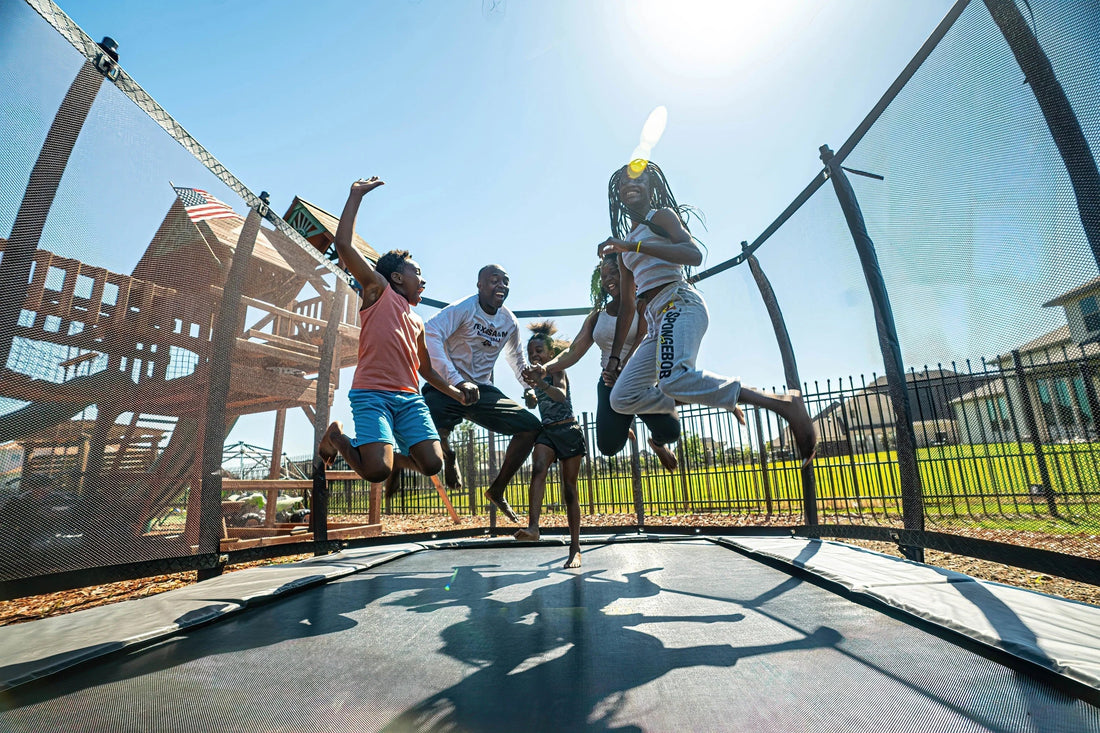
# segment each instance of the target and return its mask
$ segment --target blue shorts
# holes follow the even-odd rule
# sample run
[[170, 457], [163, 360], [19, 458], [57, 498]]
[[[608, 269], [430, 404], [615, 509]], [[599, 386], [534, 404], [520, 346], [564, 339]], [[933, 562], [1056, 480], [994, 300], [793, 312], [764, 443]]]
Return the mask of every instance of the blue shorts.
[[356, 447], [370, 443], [382, 442], [397, 446], [398, 451], [407, 455], [410, 447], [426, 440], [440, 440], [432, 421], [431, 416], [422, 396], [417, 393], [351, 389], [349, 393], [355, 427], [355, 437], [350, 443]]

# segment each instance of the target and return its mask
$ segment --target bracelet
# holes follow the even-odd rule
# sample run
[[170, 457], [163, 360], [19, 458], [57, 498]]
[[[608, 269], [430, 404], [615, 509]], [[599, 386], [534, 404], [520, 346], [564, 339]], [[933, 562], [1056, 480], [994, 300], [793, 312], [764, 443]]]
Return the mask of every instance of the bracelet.
[[642, 242], [639, 240], [637, 243], [636, 248], [636, 252], [639, 253], [640, 253], [640, 247]]
[[621, 363], [621, 358], [618, 356], [611, 355], [607, 358], [610, 360], [610, 359], [614, 359], [619, 362]]

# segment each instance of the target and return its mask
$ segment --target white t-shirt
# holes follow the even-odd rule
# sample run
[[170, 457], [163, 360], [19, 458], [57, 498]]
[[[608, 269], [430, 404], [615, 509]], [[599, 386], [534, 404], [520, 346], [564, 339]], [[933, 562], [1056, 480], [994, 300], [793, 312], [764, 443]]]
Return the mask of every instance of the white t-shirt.
[[493, 316], [484, 311], [476, 294], [445, 307], [425, 323], [425, 340], [434, 369], [452, 385], [465, 381], [481, 384], [493, 383], [493, 369], [498, 356], [503, 352], [517, 379], [523, 385], [522, 370], [527, 367], [519, 334], [519, 323], [510, 310], [502, 306]]

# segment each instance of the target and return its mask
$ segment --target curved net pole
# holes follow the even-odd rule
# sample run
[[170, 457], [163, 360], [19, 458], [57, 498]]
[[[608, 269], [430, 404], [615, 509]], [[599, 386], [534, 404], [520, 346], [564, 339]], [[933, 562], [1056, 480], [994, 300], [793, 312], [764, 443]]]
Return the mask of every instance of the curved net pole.
[[1076, 198], [1083, 228], [1096, 262], [1100, 267], [1100, 173], [1078, 119], [1063, 88], [1057, 79], [1050, 61], [1013, 0], [985, 0], [986, 7], [1002, 32], [1023, 72], [1026, 82], [1034, 94], [1056, 146], [1065, 164]]
[[5, 293], [0, 305], [0, 369], [6, 367], [21, 310], [25, 302], [31, 268], [47, 218], [77, 139], [105, 78], [105, 73], [90, 60], [86, 60], [70, 86], [55, 116], [32, 171], [8, 240], [3, 249], [3, 267], [0, 271], [0, 292]]
[[[789, 389], [800, 389], [801, 383], [793, 348], [778, 301], [767, 277], [755, 256], [750, 253], [746, 259], [769, 315], [783, 362], [785, 379]], [[803, 491], [803, 514], [805, 525], [818, 525], [816, 483], [813, 465], [800, 467]], [[759, 410], [757, 410], [757, 426], [760, 433]], [[747, 242], [742, 242], [743, 249], [749, 248]], [[761, 442], [761, 456], [765, 454]], [[764, 441], [761, 433], [760, 440]]]
[[[221, 505], [222, 487], [221, 469], [227, 426], [227, 404], [231, 378], [233, 353], [238, 334], [238, 325], [243, 319], [241, 297], [264, 209], [253, 208], [244, 223], [232, 255], [232, 263], [223, 289], [207, 361], [207, 383], [206, 422], [203, 434], [201, 464], [202, 468], [200, 487], [200, 494], [199, 553], [220, 553], [222, 509]], [[203, 580], [220, 574], [223, 566], [198, 570], [198, 579]]]
[[[895, 440], [900, 477], [904, 526], [906, 530], [924, 530], [922, 489], [916, 455], [916, 440], [901, 350], [889, 298], [873, 242], [868, 234], [863, 216], [853, 189], [837, 158], [827, 146], [821, 146], [821, 159], [825, 164], [856, 247], [871, 298], [892, 408], [895, 416], [896, 436]], [[901, 549], [907, 558], [923, 563], [923, 547], [901, 545]]]

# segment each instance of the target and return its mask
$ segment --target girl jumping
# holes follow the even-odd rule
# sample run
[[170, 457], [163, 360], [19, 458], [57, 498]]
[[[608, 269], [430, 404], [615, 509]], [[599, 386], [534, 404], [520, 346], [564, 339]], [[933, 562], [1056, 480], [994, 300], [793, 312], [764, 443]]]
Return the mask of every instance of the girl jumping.
[[[530, 506], [528, 526], [513, 535], [518, 540], [534, 541], [539, 539], [539, 521], [549, 467], [557, 460], [561, 462], [563, 496], [566, 506], [570, 537], [569, 554], [564, 568], [577, 568], [581, 566], [579, 541], [580, 509], [577, 482], [582, 458], [587, 454], [584, 436], [573, 414], [568, 381], [564, 370], [543, 377], [537, 376], [533, 370], [528, 370], [524, 377], [531, 390], [527, 394], [530, 408], [536, 401], [544, 427], [536, 440], [532, 455], [532, 480], [530, 490]], [[551, 338], [556, 329], [551, 321], [529, 325], [533, 333], [527, 345], [528, 361], [533, 365], [542, 365], [554, 358], [561, 350], [561, 346]]]
[[[603, 455], [616, 455], [622, 450], [628, 438], [634, 415], [619, 413], [612, 409], [610, 399], [614, 379], [607, 369], [616, 333], [617, 316], [621, 307], [620, 272], [617, 254], [602, 258], [593, 275], [592, 290], [594, 309], [586, 318], [580, 331], [566, 350], [544, 364], [531, 366], [531, 371], [541, 378], [547, 374], [562, 371], [577, 363], [595, 343], [600, 349], [603, 374], [597, 384], [596, 440], [598, 448]], [[676, 416], [665, 413], [637, 415], [649, 428], [650, 435], [649, 444], [663, 467], [670, 471], [676, 471], [677, 459], [668, 446], [680, 437], [680, 423]], [[635, 314], [622, 346], [623, 362], [627, 361], [635, 345], [644, 335], [644, 323]]]
[[[684, 266], [699, 266], [703, 255], [686, 227], [688, 207], [677, 204], [662, 170], [654, 163], [638, 159], [616, 171], [610, 178], [608, 192], [612, 236], [598, 247], [599, 255], [617, 255], [620, 263], [621, 297], [615, 338], [605, 371], [614, 382], [609, 401], [615, 411], [626, 414], [676, 413], [676, 402], [726, 408], [744, 422], [738, 402], [772, 410], [789, 423], [805, 468], [813, 461], [817, 440], [814, 428], [798, 389], [779, 395], [743, 386], [739, 379], [697, 369], [696, 358], [709, 321], [706, 304], [685, 276]], [[644, 312], [649, 329], [624, 368], [621, 356], [635, 311]]]

